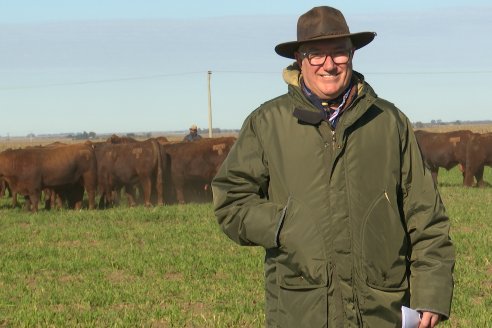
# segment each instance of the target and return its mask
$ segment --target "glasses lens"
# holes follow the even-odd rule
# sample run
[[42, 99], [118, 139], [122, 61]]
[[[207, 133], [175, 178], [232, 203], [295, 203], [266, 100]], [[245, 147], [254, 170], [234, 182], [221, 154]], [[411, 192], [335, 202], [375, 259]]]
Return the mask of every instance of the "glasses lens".
[[314, 66], [319, 66], [324, 64], [326, 60], [327, 56], [330, 56], [335, 64], [345, 64], [349, 61], [350, 57], [350, 51], [346, 50], [342, 50], [344, 51], [337, 51], [333, 53], [308, 53], [307, 56], [309, 63]]
[[324, 64], [327, 54], [315, 53], [309, 53], [307, 57], [310, 64], [315, 66], [322, 65]]
[[350, 57], [350, 52], [348, 51], [339, 51], [341, 52], [336, 52], [331, 55], [332, 59], [333, 59], [334, 63], [339, 64], [344, 64], [348, 62]]

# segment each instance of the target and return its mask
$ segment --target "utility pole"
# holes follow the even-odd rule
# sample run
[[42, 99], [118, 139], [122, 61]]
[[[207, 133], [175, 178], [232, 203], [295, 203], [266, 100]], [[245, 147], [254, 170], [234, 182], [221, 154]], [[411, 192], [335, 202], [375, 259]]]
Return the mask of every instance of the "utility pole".
[[212, 113], [211, 94], [211, 77], [212, 71], [208, 71], [208, 124], [209, 134], [209, 138], [212, 138]]

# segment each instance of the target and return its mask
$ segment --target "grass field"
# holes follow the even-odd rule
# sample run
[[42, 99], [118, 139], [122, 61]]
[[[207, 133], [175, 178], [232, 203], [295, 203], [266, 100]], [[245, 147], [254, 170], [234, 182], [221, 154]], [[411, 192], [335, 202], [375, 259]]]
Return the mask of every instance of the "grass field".
[[[19, 209], [8, 209], [9, 199], [0, 199], [0, 327], [264, 327], [264, 314], [262, 249], [236, 246], [221, 233], [213, 215], [211, 204], [196, 204], [150, 208], [120, 208], [96, 211], [41, 211], [36, 214], [29, 214]], [[462, 188], [460, 172], [455, 169], [440, 172], [440, 190], [452, 221], [451, 235], [457, 248], [456, 285], [451, 319], [440, 327], [492, 327], [492, 188]], [[487, 167], [484, 178], [492, 183], [492, 170]]]

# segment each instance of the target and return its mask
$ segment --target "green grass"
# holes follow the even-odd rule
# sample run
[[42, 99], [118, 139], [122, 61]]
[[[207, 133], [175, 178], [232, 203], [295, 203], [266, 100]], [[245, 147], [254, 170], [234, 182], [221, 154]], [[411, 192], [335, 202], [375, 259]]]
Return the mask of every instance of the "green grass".
[[[456, 168], [448, 172], [440, 172], [442, 183], [440, 187], [441, 194], [451, 220], [452, 224], [450, 233], [456, 247], [457, 259], [455, 270], [455, 293], [452, 308], [452, 316], [448, 324], [443, 326], [456, 327], [492, 327], [492, 188], [465, 188], [461, 186], [462, 179], [461, 174]], [[486, 168], [484, 177], [487, 182], [492, 182], [492, 172], [491, 168]]]
[[[145, 208], [141, 207], [91, 211], [40, 211], [33, 215], [18, 209], [4, 208], [10, 201], [2, 198], [0, 205], [0, 327], [264, 327], [263, 249], [235, 246], [220, 230], [214, 219], [211, 204]], [[452, 221], [451, 235], [457, 248], [456, 285], [451, 319], [441, 327], [489, 327], [492, 321], [492, 255], [490, 250], [492, 242], [492, 188], [462, 188], [460, 173], [455, 169], [440, 172], [440, 190]], [[485, 179], [492, 183], [492, 172], [487, 168]]]

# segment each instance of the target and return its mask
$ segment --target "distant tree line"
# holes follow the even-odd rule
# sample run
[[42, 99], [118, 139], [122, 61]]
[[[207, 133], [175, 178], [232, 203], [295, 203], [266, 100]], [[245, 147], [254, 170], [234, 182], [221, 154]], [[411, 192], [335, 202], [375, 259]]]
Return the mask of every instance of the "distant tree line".
[[412, 123], [414, 128], [420, 129], [421, 128], [431, 127], [435, 126], [452, 125], [462, 125], [466, 124], [470, 125], [477, 124], [492, 124], [492, 120], [474, 121], [463, 121], [459, 120], [447, 122], [444, 122], [440, 119], [435, 119], [437, 120], [432, 120], [428, 123], [424, 123], [419, 121], [417, 122]]
[[[239, 132], [239, 129], [229, 129], [213, 128], [212, 131], [213, 134], [228, 133], [235, 133]], [[208, 128], [206, 129], [199, 128], [198, 131], [199, 134], [208, 134], [209, 130]]]
[[95, 139], [96, 137], [96, 133], [94, 132], [89, 132], [83, 131], [85, 132], [74, 134], [70, 134], [66, 137], [73, 139], [74, 140], [82, 140]]

